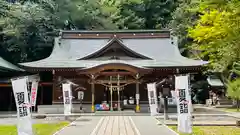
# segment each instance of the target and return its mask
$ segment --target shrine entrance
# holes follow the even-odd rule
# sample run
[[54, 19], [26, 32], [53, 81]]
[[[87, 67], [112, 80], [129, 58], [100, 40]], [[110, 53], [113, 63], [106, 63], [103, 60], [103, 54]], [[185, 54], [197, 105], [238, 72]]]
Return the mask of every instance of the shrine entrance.
[[101, 85], [104, 85], [106, 89], [105, 90], [104, 94], [104, 98], [102, 102], [102, 106], [106, 107], [107, 108], [103, 110], [118, 111], [124, 110], [123, 109], [123, 104], [124, 94], [123, 89], [124, 91], [124, 86], [126, 86], [127, 85], [126, 80], [124, 84], [123, 80], [127, 77], [118, 75], [116, 76], [108, 76], [109, 78], [109, 82], [105, 84], [106, 83], [101, 83]]
[[[92, 112], [99, 111], [120, 111], [126, 108], [127, 105], [127, 109], [135, 110], [137, 112], [141, 111], [140, 110], [139, 101], [140, 97], [139, 90], [139, 86], [142, 81], [141, 77], [146, 73], [150, 72], [152, 70], [140, 68], [125, 64], [117, 63], [113, 63], [115, 64], [106, 64], [93, 67], [88, 69], [82, 70], [79, 71], [78, 74], [84, 74], [90, 77], [89, 81], [88, 81], [91, 85], [92, 101], [91, 106], [92, 104]], [[95, 86], [99, 85], [99, 84], [105, 87], [102, 93], [99, 93], [97, 88]], [[129, 87], [129, 85], [133, 86], [134, 87]]]
[[123, 110], [123, 105], [122, 107], [123, 99], [123, 88], [115, 85], [111, 85], [113, 86], [108, 87], [107, 94], [108, 95], [107, 100], [107, 104], [108, 102], [110, 106], [110, 110], [113, 111], [119, 111]]

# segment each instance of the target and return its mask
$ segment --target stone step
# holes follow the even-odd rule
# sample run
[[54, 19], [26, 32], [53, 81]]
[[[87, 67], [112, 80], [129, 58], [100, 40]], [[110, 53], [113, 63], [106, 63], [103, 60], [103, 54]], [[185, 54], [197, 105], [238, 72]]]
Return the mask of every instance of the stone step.
[[214, 107], [219, 108], [226, 108], [233, 107], [233, 105], [217, 105]]
[[219, 100], [218, 103], [218, 105], [233, 105], [233, 104], [232, 100]]
[[[170, 113], [177, 113], [177, 107], [169, 107], [167, 112]], [[162, 108], [158, 111], [161, 113], [165, 112], [164, 111], [164, 108]]]
[[219, 100], [219, 102], [228, 102], [232, 103], [234, 101], [230, 100]]

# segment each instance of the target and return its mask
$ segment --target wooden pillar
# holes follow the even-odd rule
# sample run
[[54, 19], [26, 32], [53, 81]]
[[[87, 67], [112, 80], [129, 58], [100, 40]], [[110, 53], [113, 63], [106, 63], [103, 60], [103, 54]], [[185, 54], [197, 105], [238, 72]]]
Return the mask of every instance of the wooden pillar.
[[[40, 104], [43, 105], [43, 85], [41, 85], [41, 97]], [[53, 90], [54, 90], [54, 89], [53, 88]], [[53, 99], [52, 100], [53, 102]]]
[[95, 76], [93, 75], [91, 75], [91, 89], [92, 95], [92, 99], [91, 112], [95, 112], [95, 83], [94, 85]]
[[139, 90], [139, 83], [137, 81], [136, 86], [136, 112], [140, 112], [139, 98], [140, 97]]
[[[55, 70], [52, 70], [52, 83], [53, 81], [52, 90], [52, 105], [54, 101], [55, 100], [56, 88], [57, 83], [56, 79]], [[41, 92], [43, 89], [41, 85], [41, 87]], [[41, 97], [41, 101], [42, 99], [44, 97]]]
[[120, 75], [118, 73], [118, 81], [117, 85], [118, 85], [117, 89], [118, 91], [117, 90], [118, 94], [118, 111], [121, 111], [120, 104]]
[[110, 99], [111, 97], [110, 102], [110, 111], [113, 111], [113, 99], [112, 95], [113, 93], [112, 80], [112, 76], [110, 76]]
[[136, 100], [136, 112], [140, 112], [140, 108], [139, 101], [140, 97], [139, 88], [139, 76], [137, 73], [136, 78], [137, 81], [136, 86], [136, 98], [135, 96]]

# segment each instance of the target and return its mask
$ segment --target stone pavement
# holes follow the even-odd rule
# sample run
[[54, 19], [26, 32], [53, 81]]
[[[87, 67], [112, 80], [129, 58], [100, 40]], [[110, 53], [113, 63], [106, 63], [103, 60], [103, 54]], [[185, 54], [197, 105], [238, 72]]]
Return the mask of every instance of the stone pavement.
[[59, 133], [53, 134], [56, 135], [90, 135], [93, 130], [96, 126], [99, 121], [100, 121], [102, 117], [88, 116], [83, 116], [85, 117], [80, 117], [78, 118], [68, 126], [58, 132]]
[[238, 118], [239, 120], [240, 118], [240, 112], [229, 112], [228, 115], [234, 117]]
[[[82, 116], [84, 117], [79, 117], [74, 123], [69, 126], [65, 128], [55, 135], [80, 135], [78, 134], [85, 135], [176, 135], [176, 134], [163, 125], [157, 125], [157, 121], [154, 117], [148, 116], [101, 116], [103, 117], [95, 116]], [[84, 121], [80, 119], [88, 119], [91, 121]]]
[[198, 106], [198, 108], [203, 108], [210, 111], [220, 112], [224, 113], [229, 116], [236, 117], [234, 118], [239, 118], [240, 120], [240, 112], [227, 112], [223, 110], [222, 110], [219, 108], [214, 107], [202, 106]]
[[138, 130], [132, 122], [130, 116], [105, 116], [102, 121], [99, 121], [99, 126], [96, 126], [91, 135], [141, 135], [138, 132]]
[[155, 117], [149, 116], [132, 116], [132, 120], [133, 120], [140, 133], [140, 135], [179, 135], [177, 134], [168, 128], [164, 125], [158, 125], [159, 122], [157, 121]]

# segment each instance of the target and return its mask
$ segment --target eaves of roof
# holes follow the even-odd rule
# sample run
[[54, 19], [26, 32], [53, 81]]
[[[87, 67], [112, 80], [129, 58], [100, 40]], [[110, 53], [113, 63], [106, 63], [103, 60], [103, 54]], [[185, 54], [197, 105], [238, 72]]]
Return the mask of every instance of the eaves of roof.
[[0, 58], [0, 69], [2, 69], [4, 71], [25, 71], [25, 70], [20, 68], [13, 64], [5, 60], [1, 57]]
[[191, 60], [186, 62], [186, 61], [165, 60], [160, 61], [158, 60], [130, 60], [126, 61], [122, 60], [107, 60], [105, 61], [89, 60], [51, 60], [43, 59], [45, 60], [32, 62], [24, 63], [18, 63], [21, 65], [26, 67], [30, 67], [35, 68], [33, 67], [42, 68], [90, 68], [96, 66], [98, 66], [104, 64], [113, 64], [115, 63], [126, 64], [141, 68], [153, 68], [160, 67], [158, 68], [167, 67], [192, 67], [201, 66], [208, 63], [205, 61], [199, 61]]

